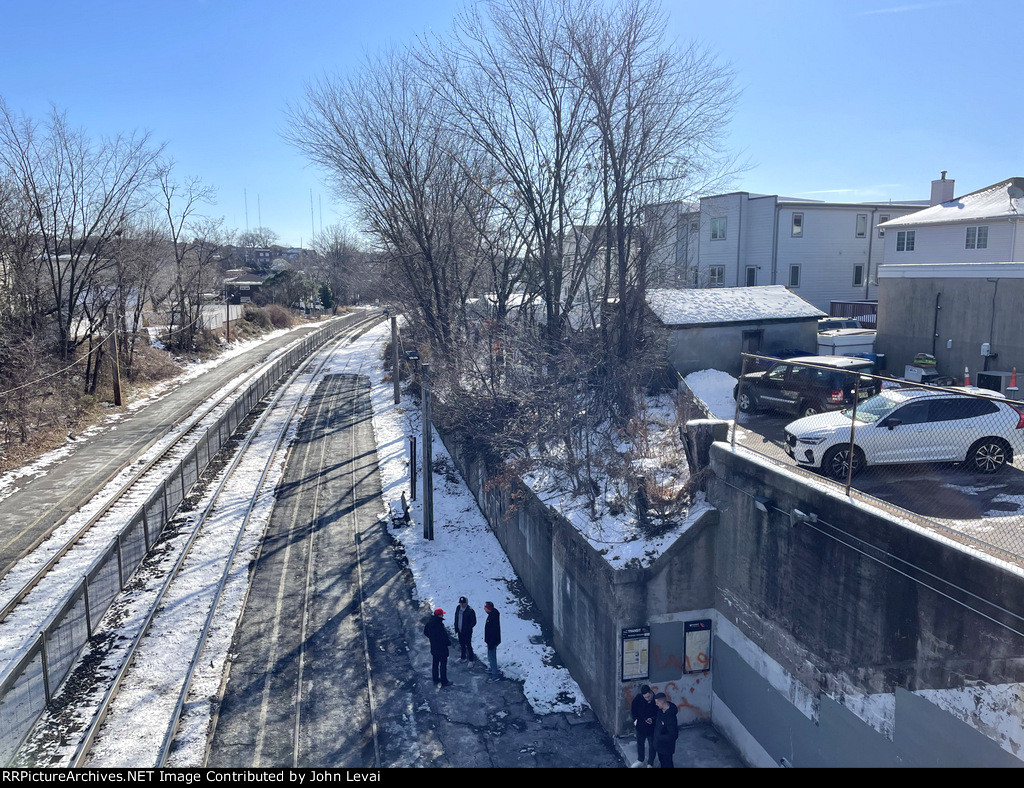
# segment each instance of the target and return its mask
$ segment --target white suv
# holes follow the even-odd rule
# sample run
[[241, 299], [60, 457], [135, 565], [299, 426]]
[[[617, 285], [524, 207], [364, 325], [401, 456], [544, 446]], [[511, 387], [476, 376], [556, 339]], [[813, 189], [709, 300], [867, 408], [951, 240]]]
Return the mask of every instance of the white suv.
[[853, 421], [853, 409], [815, 415], [796, 420], [785, 427], [785, 450], [798, 464], [817, 468], [832, 478], [845, 480], [849, 471], [851, 434], [853, 445], [853, 474], [867, 465], [947, 461], [964, 462], [975, 472], [993, 473], [1012, 461], [1015, 453], [1024, 452], [1024, 405], [1010, 402], [994, 392], [985, 392], [986, 396], [971, 396], [950, 390], [889, 389], [859, 404]]

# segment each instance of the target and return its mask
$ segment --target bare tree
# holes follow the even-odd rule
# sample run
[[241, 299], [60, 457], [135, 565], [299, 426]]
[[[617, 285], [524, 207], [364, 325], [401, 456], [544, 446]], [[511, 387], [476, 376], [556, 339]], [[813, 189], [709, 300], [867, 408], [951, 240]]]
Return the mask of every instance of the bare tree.
[[130, 223], [112, 250], [111, 256], [114, 263], [114, 313], [122, 340], [119, 344], [123, 372], [127, 378], [134, 378], [136, 345], [145, 312], [152, 300], [154, 282], [159, 270], [169, 263], [169, 249], [164, 228], [148, 218], [142, 218]]
[[170, 310], [169, 343], [177, 347], [191, 349], [195, 335], [200, 328], [200, 317], [205, 293], [215, 288], [213, 273], [197, 253], [203, 250], [203, 242], [196, 238], [196, 227], [208, 221], [201, 211], [203, 206], [211, 204], [214, 198], [213, 190], [194, 177], [177, 180], [173, 175], [173, 164], [165, 161], [156, 169], [159, 186], [159, 207], [168, 240], [168, 246], [173, 262], [173, 276], [167, 293]]
[[[154, 165], [161, 149], [151, 144], [148, 134], [113, 137], [96, 143], [69, 125], [65, 115], [54, 109], [44, 127], [25, 117], [17, 118], [0, 98], [0, 166], [15, 178], [28, 206], [52, 302], [61, 352], [65, 357], [97, 330], [98, 309], [85, 314], [83, 299], [92, 288], [94, 293], [101, 273], [110, 266], [107, 253], [112, 243], [123, 233], [129, 220], [145, 205]], [[80, 326], [83, 317], [91, 323]]]
[[352, 295], [355, 291], [354, 282], [362, 255], [354, 234], [342, 224], [333, 224], [322, 230], [314, 237], [311, 244], [315, 254], [312, 260], [309, 273], [318, 281], [327, 287], [333, 302], [343, 304], [351, 303]]
[[602, 224], [606, 230], [607, 255], [614, 263], [616, 307], [616, 356], [623, 365], [633, 358], [644, 333], [643, 320], [648, 258], [657, 239], [650, 237], [659, 226], [643, 220], [651, 215], [647, 207], [672, 195], [688, 195], [708, 187], [728, 173], [731, 162], [722, 152], [722, 138], [736, 99], [732, 72], [694, 44], [680, 51], [665, 42], [666, 21], [661, 10], [646, 0], [623, 0], [611, 6], [588, 1], [579, 7], [569, 23], [569, 52], [573, 62], [573, 71], [587, 97], [600, 149], [606, 190]]
[[514, 226], [520, 237], [507, 246], [510, 254], [522, 255], [524, 270], [533, 274], [526, 286], [540, 296], [545, 313], [545, 327], [552, 340], [559, 336], [587, 275], [588, 255], [576, 242], [589, 220], [594, 192], [591, 142], [587, 137], [587, 97], [571, 77], [564, 39], [566, 16], [573, 14], [574, 3], [551, 0], [508, 0], [471, 7], [458, 18], [452, 38], [436, 40], [430, 50], [423, 49], [418, 56], [431, 75], [458, 132], [481, 151], [494, 175], [486, 186], [504, 218], [495, 210], [498, 227]]
[[448, 350], [454, 346], [466, 297], [478, 270], [478, 262], [470, 253], [472, 228], [468, 216], [480, 195], [479, 186], [465, 176], [467, 166], [464, 154], [444, 118], [437, 97], [421, 77], [419, 67], [407, 56], [391, 54], [369, 61], [360, 74], [348, 79], [329, 79], [307, 87], [305, 105], [290, 112], [291, 130], [288, 138], [326, 172], [339, 193], [357, 204], [366, 230], [393, 273], [396, 297], [402, 298], [420, 319], [437, 345]]

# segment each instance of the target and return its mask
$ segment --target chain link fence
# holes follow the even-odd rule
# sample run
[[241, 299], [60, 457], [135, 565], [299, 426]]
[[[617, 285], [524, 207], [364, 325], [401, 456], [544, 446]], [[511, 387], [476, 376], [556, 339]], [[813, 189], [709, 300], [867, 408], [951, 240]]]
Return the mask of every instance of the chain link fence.
[[133, 514], [128, 522], [74, 588], [70, 589], [47, 621], [41, 623], [37, 637], [21, 656], [11, 655], [0, 676], [0, 763], [10, 763], [21, 743], [71, 669], [99, 621], [145, 557], [218, 450], [227, 443], [235, 429], [272, 387], [299, 365], [301, 361], [345, 327], [340, 320], [305, 337], [278, 358], [248, 386], [216, 423], [210, 426], [164, 481]]
[[864, 497], [900, 516], [940, 528], [945, 535], [1019, 562], [1024, 556], [1024, 403], [1016, 400], [1016, 382], [1012, 380], [1006, 394], [970, 386], [921, 384], [877, 375], [871, 358], [803, 357], [781, 360], [744, 353], [744, 371], [733, 390], [736, 401], [735, 424], [731, 441], [779, 463], [814, 475], [816, 482], [832, 485], [843, 494]]

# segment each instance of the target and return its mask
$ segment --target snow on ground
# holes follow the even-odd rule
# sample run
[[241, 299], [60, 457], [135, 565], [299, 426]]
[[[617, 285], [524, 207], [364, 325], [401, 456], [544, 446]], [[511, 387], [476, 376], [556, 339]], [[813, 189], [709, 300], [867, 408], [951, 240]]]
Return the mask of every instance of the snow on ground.
[[[460, 596], [466, 596], [477, 613], [478, 624], [473, 636], [476, 655], [486, 661], [486, 649], [483, 643], [484, 603], [491, 600], [501, 616], [501, 643], [497, 650], [498, 667], [505, 676], [524, 682], [524, 692], [533, 709], [539, 713], [577, 711], [586, 703], [581, 690], [564, 667], [553, 665], [554, 650], [544, 644], [540, 626], [529, 617], [514, 589], [516, 574], [439, 438], [434, 434], [432, 444], [435, 466], [445, 467], [445, 473], [434, 473], [434, 540], [422, 537], [422, 494], [412, 505], [413, 525], [391, 530], [404, 548], [415, 583], [415, 598], [425, 603], [425, 610], [440, 607], [447, 611], [446, 622], [450, 625]], [[367, 334], [374, 339], [372, 356], [363, 370], [371, 378], [374, 428], [376, 435], [384, 503], [388, 512], [401, 512], [401, 494], [409, 491], [408, 436], [417, 435], [418, 460], [422, 459], [422, 429], [418, 407], [406, 396], [395, 406], [392, 382], [386, 381], [379, 357], [391, 330], [385, 325]], [[428, 648], [425, 638], [420, 647]]]
[[193, 379], [228, 360], [293, 329], [282, 329], [264, 335], [256, 339], [232, 342], [219, 356], [204, 362], [186, 363], [181, 374], [148, 387], [144, 395], [133, 400], [121, 409], [113, 410], [105, 416], [101, 422], [84, 430], [74, 437], [70, 436], [63, 445], [41, 456], [29, 464], [0, 475], [0, 501], [16, 492], [20, 481], [45, 475], [50, 467], [75, 451], [78, 446], [86, 445], [83, 440], [94, 436], [110, 428], [118, 422], [163, 396], [186, 381]]
[[[501, 614], [502, 642], [498, 649], [498, 665], [506, 676], [523, 682], [525, 696], [538, 713], [577, 711], [587, 704], [581, 690], [565, 668], [556, 664], [554, 649], [545, 644], [539, 624], [530, 615], [530, 601], [519, 596], [516, 574], [439, 438], [434, 434], [432, 443], [435, 462], [434, 540], [426, 540], [422, 533], [422, 494], [412, 505], [413, 526], [392, 528], [390, 513], [401, 511], [401, 494], [408, 489], [408, 436], [417, 435], [422, 460], [422, 430], [418, 406], [408, 397], [394, 405], [392, 383], [384, 377], [381, 355], [390, 330], [383, 324], [334, 354], [320, 375], [359, 371], [369, 376], [383, 495], [382, 520], [404, 549], [415, 584], [414, 595], [429, 610], [439, 606], [449, 612], [446, 621], [450, 624], [459, 596], [466, 595], [477, 612], [479, 624], [474, 643], [479, 657], [487, 659], [483, 643], [484, 603], [491, 600]], [[605, 516], [595, 523], [586, 511], [565, 500], [566, 514], [615, 565], [635, 556], [648, 559], [667, 547], [708, 505], [700, 501], [692, 507], [689, 519], [654, 541], [637, 537], [630, 519]], [[216, 626], [199, 665], [200, 696], [218, 681], [217, 670], [228, 650], [238, 608]], [[185, 745], [180, 752], [192, 755], [199, 748], [209, 709], [196, 708], [187, 718], [182, 732]], [[674, 429], [670, 407], [653, 410], [654, 431]], [[232, 608], [245, 593], [239, 590], [236, 575], [224, 606]], [[259, 531], [269, 516], [269, 501], [264, 501], [252, 524]], [[282, 467], [278, 460], [266, 483], [271, 489]], [[560, 505], [553, 488], [548, 502]], [[239, 553], [249, 558], [251, 545]], [[181, 621], [182, 629], [193, 627], [188, 621]], [[189, 378], [202, 373], [198, 370], [189, 370]]]
[[690, 389], [708, 408], [716, 418], [731, 420], [735, 417], [736, 404], [732, 394], [737, 380], [727, 373], [719, 370], [707, 369], [692, 373], [684, 378], [686, 384]]

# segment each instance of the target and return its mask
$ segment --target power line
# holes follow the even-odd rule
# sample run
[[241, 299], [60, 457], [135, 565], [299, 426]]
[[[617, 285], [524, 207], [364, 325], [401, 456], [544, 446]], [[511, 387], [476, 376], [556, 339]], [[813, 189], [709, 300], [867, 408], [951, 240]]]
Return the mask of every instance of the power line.
[[7, 396], [24, 388], [35, 385], [53, 377], [63, 374], [102, 348], [103, 344], [114, 332], [110, 331], [97, 342], [95, 347], [84, 355], [80, 357], [67, 366], [54, 372], [15, 387], [4, 391], [0, 391], [0, 396]]

